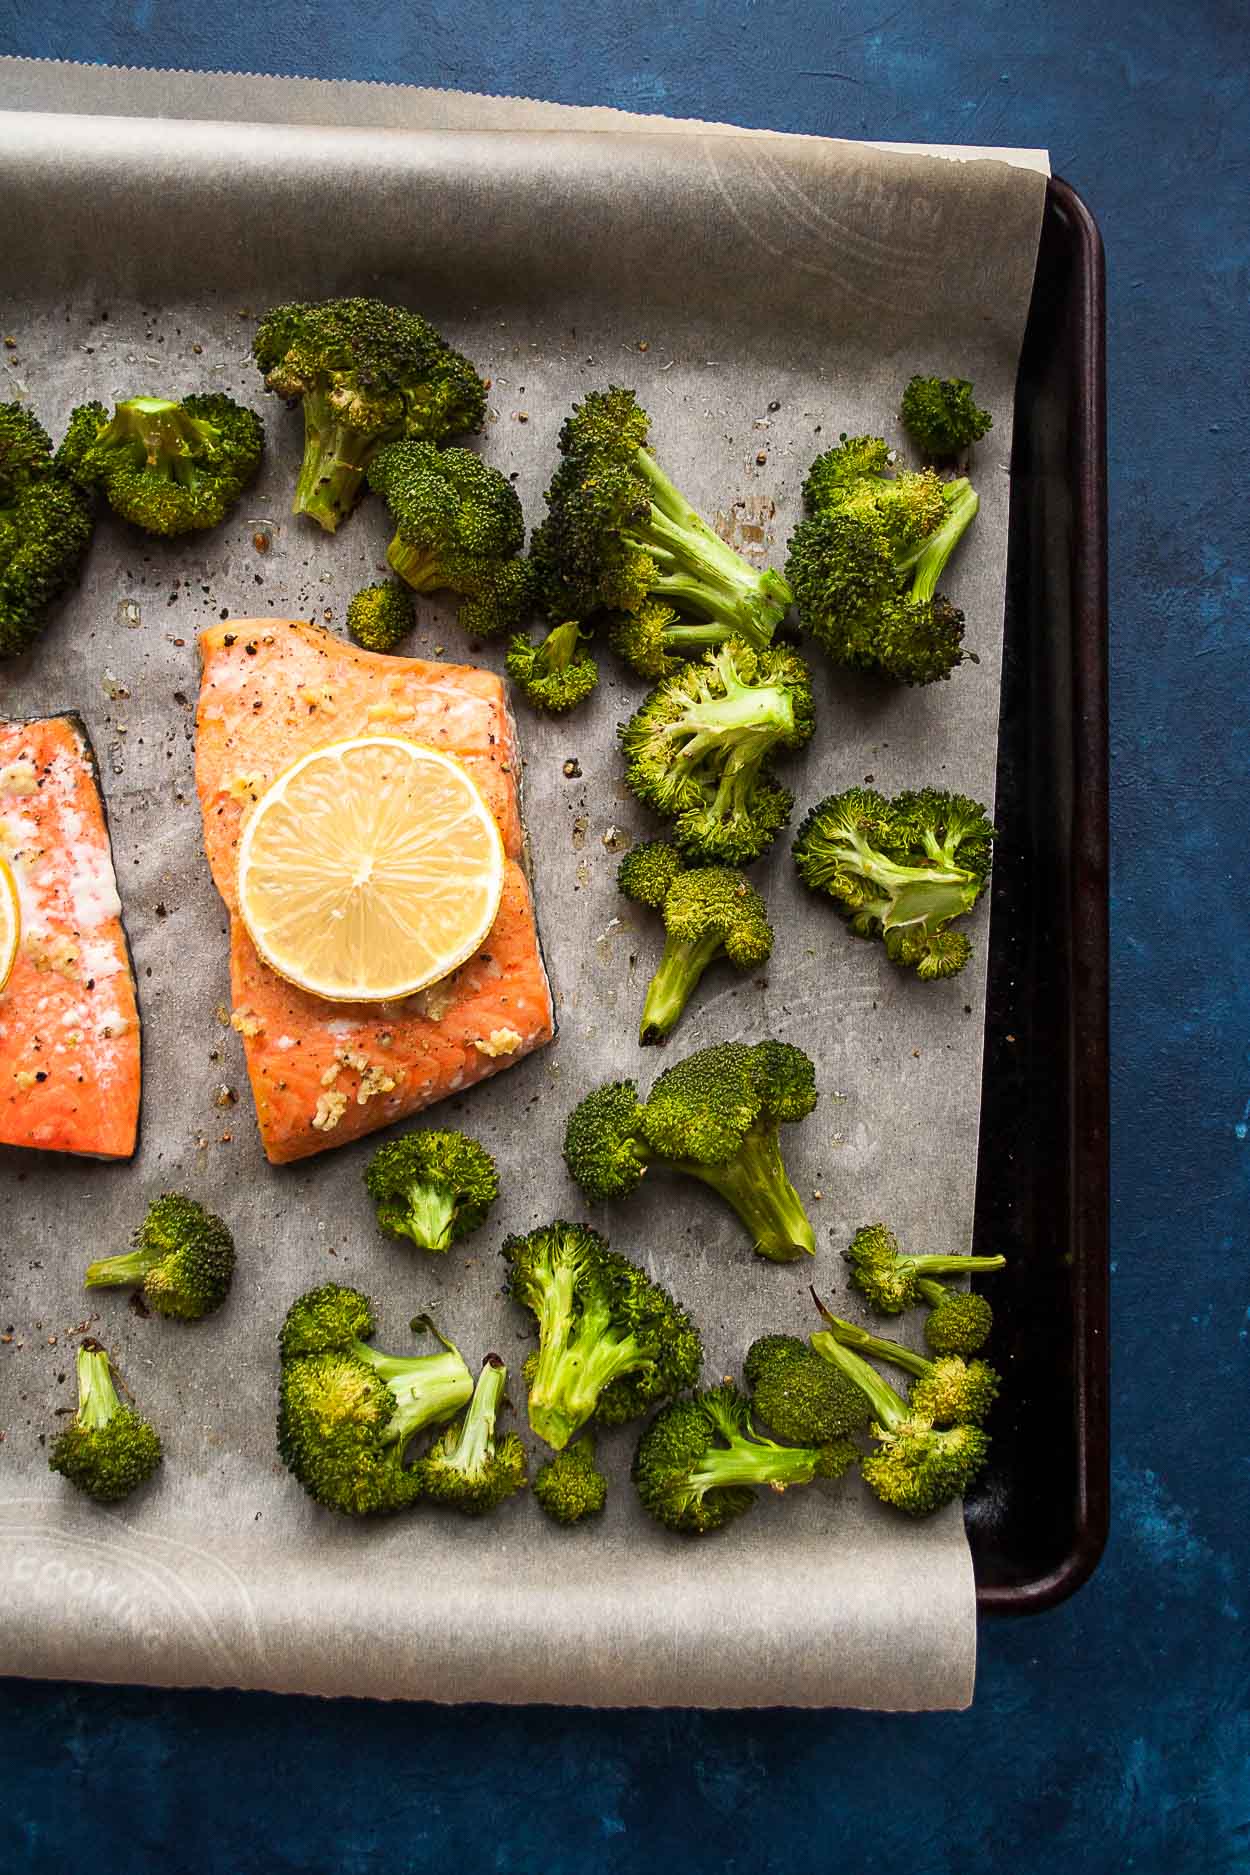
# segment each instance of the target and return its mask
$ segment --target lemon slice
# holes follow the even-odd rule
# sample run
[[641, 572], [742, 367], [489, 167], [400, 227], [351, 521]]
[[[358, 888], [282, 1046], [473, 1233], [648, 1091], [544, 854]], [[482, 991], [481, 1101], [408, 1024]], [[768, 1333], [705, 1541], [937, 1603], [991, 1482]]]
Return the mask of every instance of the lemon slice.
[[0, 855], [0, 992], [4, 989], [13, 968], [19, 944], [21, 924], [19, 899], [14, 876], [6, 860]]
[[336, 741], [309, 753], [276, 777], [244, 823], [237, 863], [240, 914], [261, 957], [280, 975], [318, 997], [336, 1001], [387, 1001], [405, 997], [445, 977], [478, 949], [495, 921], [503, 887], [504, 851], [495, 818], [467, 770], [456, 758], [397, 736], [370, 735]]

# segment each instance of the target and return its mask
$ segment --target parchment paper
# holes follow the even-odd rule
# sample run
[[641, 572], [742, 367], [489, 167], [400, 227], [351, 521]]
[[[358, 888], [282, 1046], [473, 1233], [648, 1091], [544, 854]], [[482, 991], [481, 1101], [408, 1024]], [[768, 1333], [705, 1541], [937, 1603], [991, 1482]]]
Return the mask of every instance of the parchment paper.
[[[131, 1167], [0, 1156], [7, 1247], [0, 1274], [0, 1665], [27, 1674], [432, 1698], [613, 1704], [963, 1706], [971, 1699], [976, 1634], [971, 1567], [958, 1506], [916, 1526], [883, 1511], [856, 1482], [772, 1497], [720, 1538], [686, 1544], [645, 1521], [627, 1484], [632, 1430], [600, 1440], [614, 1489], [601, 1522], [562, 1533], [524, 1497], [480, 1525], [431, 1511], [364, 1527], [317, 1510], [283, 1472], [273, 1451], [274, 1331], [292, 1295], [328, 1276], [360, 1284], [378, 1301], [381, 1345], [406, 1346], [408, 1317], [427, 1306], [473, 1364], [492, 1346], [519, 1367], [529, 1326], [498, 1294], [504, 1232], [587, 1210], [558, 1158], [565, 1113], [589, 1085], [628, 1072], [648, 1085], [667, 1057], [634, 1045], [642, 991], [661, 950], [657, 924], [614, 893], [619, 849], [654, 827], [622, 787], [613, 728], [643, 691], [605, 655], [598, 699], [563, 726], [521, 717], [538, 909], [562, 1024], [556, 1045], [437, 1113], [472, 1129], [501, 1159], [504, 1193], [487, 1227], [443, 1262], [422, 1261], [376, 1235], [359, 1177], [370, 1141], [279, 1172], [262, 1160], [236, 1040], [219, 1018], [228, 1000], [224, 918], [202, 857], [191, 773], [196, 629], [222, 614], [308, 615], [340, 626], [347, 598], [381, 563], [388, 528], [371, 503], [332, 539], [288, 515], [300, 423], [263, 395], [247, 353], [255, 315], [274, 299], [358, 290], [400, 295], [435, 318], [494, 381], [483, 452], [510, 473], [535, 521], [564, 411], [586, 387], [631, 382], [653, 415], [653, 443], [680, 484], [736, 538], [780, 564], [810, 458], [844, 429], [896, 430], [898, 392], [913, 369], [954, 369], [973, 377], [995, 423], [975, 462], [982, 512], [947, 581], [981, 661], [925, 692], [888, 691], [817, 666], [818, 738], [785, 772], [801, 804], [870, 774], [887, 791], [932, 779], [993, 798], [1013, 381], [1043, 206], [1041, 175], [991, 159], [960, 164], [815, 140], [647, 130], [384, 131], [22, 114], [0, 117], [0, 253], [23, 294], [0, 301], [9, 394], [28, 398], [54, 434], [81, 399], [219, 386], [265, 412], [266, 467], [234, 518], [206, 538], [162, 545], [102, 518], [83, 581], [33, 655], [0, 668], [0, 710], [16, 716], [79, 708], [100, 754], [145, 1024], [144, 1135]], [[670, 1283], [702, 1323], [709, 1378], [736, 1371], [755, 1333], [812, 1327], [808, 1280], [855, 1314], [838, 1253], [858, 1223], [887, 1214], [908, 1243], [966, 1251], [972, 1228], [988, 907], [973, 918], [974, 964], [949, 985], [921, 986], [796, 887], [785, 840], [757, 871], [780, 937], [767, 981], [709, 976], [670, 1055], [725, 1037], [795, 1039], [818, 1057], [821, 1104], [785, 1145], [821, 1242], [814, 1265], [765, 1265], [711, 1196], [664, 1178], [592, 1220]], [[225, 1310], [193, 1330], [136, 1316], [121, 1293], [88, 1299], [78, 1284], [87, 1258], [122, 1243], [150, 1196], [180, 1183], [228, 1216], [241, 1246], [240, 1274]], [[87, 1506], [46, 1470], [46, 1443], [72, 1399], [74, 1335], [90, 1324], [166, 1436], [167, 1461], [151, 1486], [115, 1512]], [[422, 599], [413, 652], [467, 652], [447, 607]]]

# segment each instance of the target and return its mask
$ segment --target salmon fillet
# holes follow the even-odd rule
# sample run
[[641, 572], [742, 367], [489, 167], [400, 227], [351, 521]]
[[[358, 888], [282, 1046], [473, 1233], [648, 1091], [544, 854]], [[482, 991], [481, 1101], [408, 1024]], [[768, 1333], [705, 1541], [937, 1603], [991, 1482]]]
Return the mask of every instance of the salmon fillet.
[[85, 729], [74, 717], [60, 716], [23, 723], [0, 721], [0, 849], [15, 874], [21, 907], [21, 942], [11, 975], [0, 995], [0, 1143], [111, 1159], [130, 1158], [136, 1146], [141, 1086], [141, 1040], [136, 995], [96, 768]]
[[[196, 777], [210, 869], [231, 914], [232, 1023], [241, 1035], [264, 1151], [275, 1164], [298, 1160], [386, 1126], [499, 1071], [551, 1039], [553, 1028], [551, 995], [540, 953], [530, 892], [523, 870], [515, 740], [500, 678], [478, 668], [371, 654], [301, 621], [226, 620], [200, 635], [203, 676], [197, 718]], [[476, 955], [441, 983], [393, 1004], [345, 1004], [317, 999], [280, 978], [260, 959], [236, 911], [237, 846], [245, 813], [277, 774], [305, 753], [339, 738], [381, 730], [454, 753], [473, 774], [500, 827], [507, 857], [501, 904], [490, 934]]]

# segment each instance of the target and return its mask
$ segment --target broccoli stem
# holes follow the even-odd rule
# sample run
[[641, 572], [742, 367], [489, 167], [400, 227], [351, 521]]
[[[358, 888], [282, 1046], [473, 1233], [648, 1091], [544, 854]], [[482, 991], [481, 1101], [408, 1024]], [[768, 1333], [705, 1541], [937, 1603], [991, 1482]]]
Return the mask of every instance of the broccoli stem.
[[325, 392], [311, 391], [304, 396], [305, 444], [292, 512], [307, 514], [332, 534], [355, 503], [370, 458], [381, 440], [340, 422]]
[[926, 602], [932, 599], [939, 579], [955, 547], [978, 511], [980, 499], [971, 485], [966, 485], [952, 503], [946, 519], [925, 541], [916, 560], [910, 595], [915, 602]]
[[489, 1458], [496, 1420], [506, 1383], [506, 1366], [497, 1354], [487, 1354], [470, 1403], [463, 1417], [454, 1442], [443, 1454], [445, 1463], [468, 1474], [478, 1474]]
[[592, 1301], [576, 1319], [572, 1313], [574, 1285], [571, 1272], [560, 1271], [557, 1288], [544, 1294], [539, 1312], [540, 1349], [529, 1391], [529, 1421], [533, 1430], [551, 1447], [560, 1451], [593, 1414], [605, 1389], [616, 1379], [636, 1371], [641, 1364], [640, 1349], [632, 1337], [623, 1338], [614, 1332], [608, 1308]]
[[445, 577], [436, 555], [432, 550], [419, 548], [405, 542], [397, 532], [388, 546], [386, 558], [391, 570], [416, 592], [437, 590], [445, 585]]
[[87, 1342], [80, 1345], [76, 1355], [76, 1375], [78, 1391], [77, 1421], [85, 1429], [97, 1431], [105, 1427], [122, 1405], [112, 1379], [107, 1353], [93, 1343]]
[[981, 1256], [934, 1256], [907, 1257], [902, 1259], [912, 1271], [918, 1275], [931, 1277], [972, 1272], [996, 1271], [1006, 1267], [1006, 1259], [1003, 1255]]
[[417, 1430], [429, 1423], [447, 1418], [470, 1399], [473, 1391], [472, 1379], [459, 1352], [448, 1344], [442, 1354], [425, 1356], [392, 1356], [383, 1354], [364, 1341], [353, 1340], [350, 1352], [384, 1379], [396, 1400], [396, 1411], [384, 1430], [383, 1442], [405, 1444]]
[[866, 1357], [871, 1356], [885, 1361], [916, 1377], [924, 1378], [932, 1369], [932, 1361], [905, 1346], [875, 1335], [841, 1318], [828, 1317], [834, 1337], [842, 1347], [851, 1349]]
[[[394, 1224], [419, 1247], [427, 1250], [442, 1252], [450, 1248], [456, 1212], [455, 1194], [445, 1185], [414, 1182], [405, 1187], [403, 1202], [403, 1220], [394, 1217]], [[388, 1222], [392, 1217], [392, 1209], [387, 1206]]]
[[213, 426], [193, 419], [173, 400], [136, 397], [118, 405], [112, 418], [97, 438], [97, 447], [127, 446], [137, 458], [141, 457], [152, 468], [162, 467], [170, 474], [177, 474], [179, 459], [202, 457], [220, 433]]
[[800, 1199], [786, 1171], [781, 1154], [776, 1124], [747, 1134], [736, 1156], [724, 1165], [701, 1164], [692, 1160], [676, 1161], [677, 1168], [713, 1187], [731, 1205], [753, 1236], [756, 1253], [775, 1261], [794, 1261], [803, 1254], [815, 1255], [814, 1234]]
[[140, 1284], [150, 1270], [169, 1253], [169, 1246], [158, 1244], [145, 1248], [137, 1248], [131, 1251], [95, 1261], [88, 1266], [84, 1278], [84, 1287], [102, 1287]]
[[630, 537], [654, 558], [661, 573], [652, 591], [703, 612], [761, 648], [770, 643], [777, 625], [794, 597], [786, 581], [774, 570], [756, 570], [714, 532], [669, 479], [649, 451], [640, 449], [634, 459], [651, 492], [650, 515]]
[[712, 932], [692, 943], [668, 937], [661, 960], [647, 990], [640, 1027], [640, 1041], [643, 1045], [660, 1041], [671, 1032], [706, 969], [724, 947], [719, 932]]
[[728, 1449], [709, 1446], [690, 1475], [690, 1485], [701, 1495], [710, 1490], [726, 1487], [770, 1485], [783, 1488], [787, 1485], [810, 1482], [815, 1476], [817, 1453], [813, 1450], [801, 1447], [786, 1447], [762, 1441], [734, 1439]]
[[896, 1432], [910, 1417], [909, 1408], [895, 1390], [862, 1356], [843, 1346], [831, 1331], [819, 1331], [810, 1336], [810, 1344], [817, 1353], [837, 1367], [860, 1388], [867, 1398], [879, 1425], [885, 1432]]
[[568, 620], [553, 628], [535, 654], [534, 665], [540, 675], [566, 670], [572, 663], [582, 636], [580, 624], [575, 620]]

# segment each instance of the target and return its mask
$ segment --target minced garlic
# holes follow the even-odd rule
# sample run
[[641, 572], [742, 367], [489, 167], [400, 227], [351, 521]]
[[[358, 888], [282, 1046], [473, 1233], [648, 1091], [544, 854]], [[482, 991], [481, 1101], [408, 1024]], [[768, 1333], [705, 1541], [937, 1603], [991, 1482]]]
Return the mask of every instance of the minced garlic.
[[487, 1039], [475, 1038], [473, 1045], [478, 1052], [490, 1058], [510, 1055], [521, 1045], [522, 1037], [518, 1032], [510, 1028], [493, 1029]]
[[319, 1096], [311, 1123], [314, 1130], [325, 1132], [333, 1130], [337, 1127], [347, 1107], [348, 1101], [347, 1096], [340, 1092], [327, 1092]]
[[20, 758], [0, 768], [0, 795], [21, 796], [32, 796], [37, 790], [37, 773], [34, 764], [28, 759]]
[[245, 1039], [251, 1039], [261, 1033], [265, 1025], [262, 1017], [247, 1008], [239, 1008], [230, 1014], [230, 1026]]

